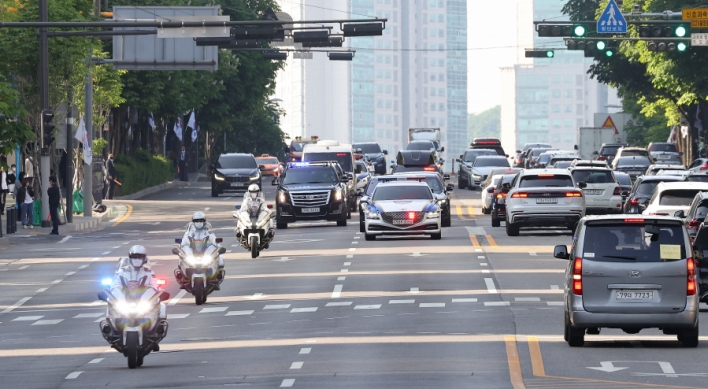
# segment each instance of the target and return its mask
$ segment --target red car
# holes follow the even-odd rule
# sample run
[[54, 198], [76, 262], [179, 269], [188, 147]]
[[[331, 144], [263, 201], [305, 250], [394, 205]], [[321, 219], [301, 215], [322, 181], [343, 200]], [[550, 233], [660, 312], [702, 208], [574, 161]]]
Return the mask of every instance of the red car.
[[279, 162], [277, 158], [266, 154], [264, 154], [259, 157], [256, 157], [255, 159], [263, 176], [268, 176], [279, 177], [282, 172], [282, 167]]

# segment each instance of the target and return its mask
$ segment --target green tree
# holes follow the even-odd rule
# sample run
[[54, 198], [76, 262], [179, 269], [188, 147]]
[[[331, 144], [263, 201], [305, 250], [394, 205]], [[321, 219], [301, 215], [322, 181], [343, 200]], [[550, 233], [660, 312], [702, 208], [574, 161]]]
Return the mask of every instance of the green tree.
[[0, 154], [5, 155], [16, 149], [18, 145], [25, 144], [34, 138], [34, 132], [30, 126], [26, 123], [28, 117], [28, 113], [24, 106], [19, 101], [19, 94], [0, 74]]
[[468, 142], [475, 138], [488, 137], [499, 138], [501, 133], [501, 106], [496, 106], [477, 114], [468, 114]]

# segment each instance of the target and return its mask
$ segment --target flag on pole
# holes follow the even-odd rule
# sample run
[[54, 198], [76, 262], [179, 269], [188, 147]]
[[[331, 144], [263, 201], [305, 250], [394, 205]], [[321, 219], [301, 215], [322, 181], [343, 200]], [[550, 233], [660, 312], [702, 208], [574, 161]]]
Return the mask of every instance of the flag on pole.
[[128, 133], [129, 138], [132, 134], [132, 125], [129, 125], [128, 132]]
[[174, 131], [179, 140], [182, 141], [183, 137], [182, 132], [183, 134], [183, 131], [181, 123], [182, 119], [180, 118], [181, 119], [177, 119], [174, 126]]
[[148, 116], [148, 120], [149, 124], [152, 129], [152, 131], [155, 131], [156, 127], [156, 126], [153, 113], [150, 113]]
[[84, 161], [86, 164], [90, 165], [92, 161], [92, 149], [90, 144], [88, 140], [88, 135], [85, 124], [83, 118], [79, 124], [79, 125], [75, 134], [75, 139], [82, 143], [83, 147]]
[[187, 128], [192, 128], [191, 137], [192, 142], [195, 142], [197, 138], [197, 125], [195, 117], [195, 113], [193, 110], [192, 112], [189, 119], [187, 124]]

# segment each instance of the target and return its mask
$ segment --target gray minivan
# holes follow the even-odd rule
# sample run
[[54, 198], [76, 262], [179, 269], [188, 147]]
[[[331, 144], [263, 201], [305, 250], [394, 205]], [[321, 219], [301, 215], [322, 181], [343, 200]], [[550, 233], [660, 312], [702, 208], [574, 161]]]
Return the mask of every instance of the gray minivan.
[[566, 272], [565, 295], [565, 339], [571, 347], [583, 346], [585, 334], [599, 334], [601, 328], [619, 328], [630, 334], [635, 334], [645, 328], [658, 328], [668, 335], [675, 335], [685, 347], [697, 347], [699, 334], [698, 319], [699, 296], [696, 275], [696, 264], [692, 257], [691, 243], [682, 221], [676, 218], [653, 216], [602, 215], [586, 217], [580, 220], [574, 236], [574, 245], [569, 253], [566, 246], [556, 246], [553, 254], [557, 258], [570, 260]]

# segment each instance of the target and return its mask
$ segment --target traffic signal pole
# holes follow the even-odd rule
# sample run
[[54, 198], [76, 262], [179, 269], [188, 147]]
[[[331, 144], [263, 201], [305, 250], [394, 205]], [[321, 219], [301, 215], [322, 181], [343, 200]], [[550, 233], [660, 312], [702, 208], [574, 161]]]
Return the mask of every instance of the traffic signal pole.
[[[50, 111], [49, 101], [48, 60], [48, 39], [46, 26], [39, 28], [39, 81], [41, 113], [41, 121], [45, 121], [43, 115], [45, 111]], [[44, 135], [43, 130], [39, 137], [41, 146], [40, 164], [41, 190], [42, 227], [49, 227], [50, 224], [47, 218], [49, 214], [49, 207], [47, 189], [49, 187], [50, 161], [49, 149], [48, 145], [44, 145]], [[39, 22], [48, 23], [48, 0], [39, 0]]]

